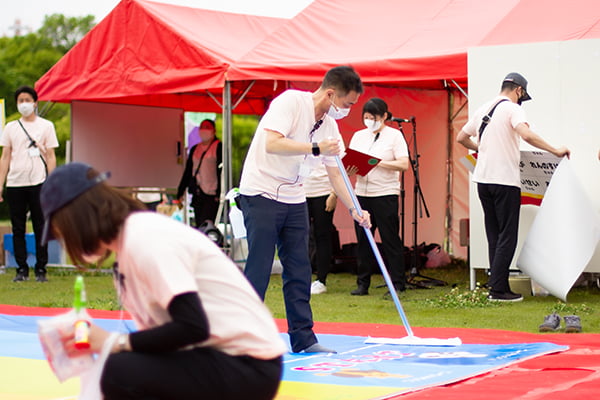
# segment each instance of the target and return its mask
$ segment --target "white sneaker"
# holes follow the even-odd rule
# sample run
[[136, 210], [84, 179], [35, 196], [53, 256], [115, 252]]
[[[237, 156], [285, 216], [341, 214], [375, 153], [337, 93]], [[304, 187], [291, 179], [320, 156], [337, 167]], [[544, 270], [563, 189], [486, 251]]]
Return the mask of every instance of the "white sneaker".
[[325, 285], [318, 280], [315, 280], [311, 285], [311, 295], [320, 294], [327, 292], [327, 288], [326, 285]]

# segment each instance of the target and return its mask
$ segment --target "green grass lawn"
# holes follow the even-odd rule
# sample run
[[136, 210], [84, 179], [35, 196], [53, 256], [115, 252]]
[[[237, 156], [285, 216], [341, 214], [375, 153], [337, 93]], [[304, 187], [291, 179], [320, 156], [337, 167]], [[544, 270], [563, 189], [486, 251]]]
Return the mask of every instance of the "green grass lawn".
[[[600, 289], [593, 287], [573, 288], [568, 296], [568, 303], [564, 303], [552, 296], [542, 297], [526, 297], [521, 303], [489, 303], [483, 291], [468, 291], [468, 269], [463, 266], [453, 266], [424, 271], [425, 275], [448, 282], [448, 286], [428, 289], [410, 289], [400, 295], [400, 300], [412, 327], [453, 327], [501, 329], [536, 333], [545, 316], [555, 310], [561, 315], [577, 314], [581, 317], [584, 333], [600, 333], [600, 315], [599, 310]], [[348, 294], [355, 286], [355, 276], [347, 273], [329, 274], [327, 283], [328, 293], [314, 296], [311, 301], [315, 321], [402, 324], [393, 302], [382, 298], [387, 288], [374, 288], [383, 283], [382, 275], [374, 275], [370, 295], [359, 297]], [[41, 284], [34, 281], [13, 283], [14, 269], [9, 269], [6, 274], [0, 274], [0, 304], [49, 307], [72, 307], [75, 271], [50, 269], [48, 277], [50, 282]], [[119, 307], [111, 276], [105, 273], [84, 272], [89, 308], [115, 310]], [[273, 275], [265, 302], [276, 318], [285, 318], [285, 314], [281, 290], [282, 284], [280, 275]], [[484, 276], [480, 270], [478, 279], [483, 280]]]

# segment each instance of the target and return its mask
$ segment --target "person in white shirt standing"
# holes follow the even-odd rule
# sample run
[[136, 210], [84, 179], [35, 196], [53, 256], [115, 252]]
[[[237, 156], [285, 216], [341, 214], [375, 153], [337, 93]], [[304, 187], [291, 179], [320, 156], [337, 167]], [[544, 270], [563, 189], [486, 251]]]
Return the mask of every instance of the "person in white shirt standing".
[[[15, 98], [21, 118], [16, 121], [12, 121], [7, 124], [0, 140], [0, 144], [3, 148], [0, 160], [0, 190], [6, 182], [6, 192], [5, 196], [8, 203], [12, 228], [14, 255], [18, 266], [16, 276], [13, 281], [17, 282], [28, 280], [29, 274], [25, 236], [26, 228], [27, 212], [30, 211], [36, 246], [36, 255], [35, 274], [37, 282], [47, 282], [46, 265], [48, 261], [48, 254], [47, 245], [41, 245], [41, 232], [44, 222], [39, 200], [41, 186], [49, 174], [53, 171], [56, 166], [55, 148], [59, 146], [53, 123], [36, 115], [38, 95], [34, 89], [26, 85], [17, 89], [15, 93]], [[0, 201], [5, 200], [0, 192]]]
[[520, 103], [532, 99], [527, 90], [528, 81], [520, 74], [513, 71], [505, 77], [502, 83], [500, 94], [480, 107], [469, 119], [457, 136], [457, 141], [467, 148], [478, 152], [476, 167], [473, 173], [473, 181], [477, 183], [477, 188], [484, 214], [484, 221], [487, 239], [490, 274], [488, 285], [490, 300], [515, 302], [523, 299], [522, 295], [512, 292], [509, 285], [509, 270], [517, 245], [520, 208], [521, 184], [519, 164], [520, 160], [520, 149], [519, 144], [521, 138], [534, 147], [547, 151], [558, 157], [569, 156], [571, 152], [565, 146], [554, 147], [530, 129], [526, 116]]
[[355, 220], [366, 226], [370, 225], [368, 212], [360, 216], [352, 205], [352, 201], [334, 157], [343, 153], [343, 142], [335, 120], [346, 116], [364, 90], [359, 75], [349, 66], [340, 66], [329, 69], [320, 87], [314, 92], [287, 90], [273, 100], [258, 126], [245, 160], [240, 184], [241, 206], [247, 231], [248, 255], [244, 272], [261, 298], [264, 298], [269, 283], [276, 246], [283, 269], [283, 289], [290, 340], [293, 352], [333, 352], [319, 344], [313, 330], [312, 311], [310, 305], [311, 267], [308, 252], [309, 225], [305, 194], [301, 184], [319, 162], [325, 164], [332, 186]]
[[[378, 98], [370, 98], [363, 107], [363, 117], [365, 129], [355, 132], [348, 147], [381, 159], [380, 163], [364, 176], [357, 175], [355, 191], [362, 210], [368, 211], [372, 217], [372, 231], [378, 229], [382, 240], [383, 252], [393, 285], [397, 292], [405, 291], [406, 281], [403, 243], [399, 235], [400, 222], [398, 213], [400, 188], [400, 172], [407, 170], [409, 166], [408, 149], [402, 133], [397, 129], [387, 126], [385, 122], [391, 120], [392, 115], [384, 101]], [[354, 295], [367, 295], [371, 280], [371, 272], [375, 264], [375, 259], [367, 237], [363, 229], [355, 224], [358, 246], [357, 288], [350, 293]]]

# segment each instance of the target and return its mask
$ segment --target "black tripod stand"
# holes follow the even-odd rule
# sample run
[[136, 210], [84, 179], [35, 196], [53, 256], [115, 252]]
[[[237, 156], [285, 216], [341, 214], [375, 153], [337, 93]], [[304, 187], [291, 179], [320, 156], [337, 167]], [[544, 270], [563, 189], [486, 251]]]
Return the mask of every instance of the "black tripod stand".
[[[411, 254], [411, 263], [409, 273], [407, 279], [407, 286], [415, 288], [428, 288], [432, 286], [446, 286], [447, 282], [424, 276], [419, 273], [421, 266], [418, 241], [418, 219], [423, 217], [423, 208], [428, 219], [430, 216], [420, 184], [419, 167], [419, 154], [417, 148], [416, 121], [415, 117], [411, 116], [409, 120], [396, 120], [407, 144], [408, 142], [400, 124], [403, 122], [410, 122], [412, 125], [413, 153], [415, 158], [412, 158], [409, 150], [409, 164], [412, 170], [414, 178], [413, 189], [414, 189], [413, 198], [413, 246]], [[404, 192], [404, 170], [401, 175], [401, 181], [402, 185], [401, 192], [402, 238], [404, 241], [404, 209], [405, 205]]]

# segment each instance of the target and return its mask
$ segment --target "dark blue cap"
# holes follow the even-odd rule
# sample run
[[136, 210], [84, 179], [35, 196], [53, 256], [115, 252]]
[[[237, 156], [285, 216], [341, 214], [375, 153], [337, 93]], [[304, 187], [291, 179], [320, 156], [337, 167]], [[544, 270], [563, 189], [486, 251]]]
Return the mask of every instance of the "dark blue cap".
[[525, 93], [523, 97], [522, 96], [521, 101], [524, 101], [531, 100], [531, 96], [529, 94], [527, 90], [528, 81], [526, 80], [524, 76], [516, 72], [511, 72], [504, 78], [503, 82], [512, 82], [522, 87]]
[[106, 179], [111, 175], [108, 171], [90, 179], [87, 174], [92, 167], [84, 163], [77, 162], [73, 162], [56, 168], [48, 177], [42, 186], [40, 194], [40, 202], [45, 221], [42, 236], [42, 243], [46, 244], [49, 240], [53, 239], [50, 228], [50, 220], [53, 214], [76, 198], [80, 195]]

